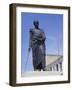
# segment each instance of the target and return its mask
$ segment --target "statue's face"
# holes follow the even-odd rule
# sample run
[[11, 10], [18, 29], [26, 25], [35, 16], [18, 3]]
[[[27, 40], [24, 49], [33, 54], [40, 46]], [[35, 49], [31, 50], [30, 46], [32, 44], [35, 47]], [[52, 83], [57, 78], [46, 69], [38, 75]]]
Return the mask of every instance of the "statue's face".
[[39, 22], [38, 21], [34, 21], [34, 25], [37, 29], [39, 25]]

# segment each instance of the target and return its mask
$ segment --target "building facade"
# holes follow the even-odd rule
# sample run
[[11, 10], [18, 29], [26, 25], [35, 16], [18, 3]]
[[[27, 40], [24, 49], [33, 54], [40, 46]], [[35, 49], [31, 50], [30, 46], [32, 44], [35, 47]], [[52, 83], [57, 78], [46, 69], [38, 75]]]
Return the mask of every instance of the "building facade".
[[47, 71], [58, 72], [62, 73], [63, 71], [63, 56], [59, 55], [46, 55], [46, 69]]

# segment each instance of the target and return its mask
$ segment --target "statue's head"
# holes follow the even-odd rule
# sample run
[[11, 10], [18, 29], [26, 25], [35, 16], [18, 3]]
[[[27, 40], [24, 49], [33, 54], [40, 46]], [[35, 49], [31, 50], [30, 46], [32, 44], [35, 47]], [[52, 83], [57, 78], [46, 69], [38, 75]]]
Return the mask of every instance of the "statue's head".
[[37, 28], [39, 27], [39, 21], [38, 20], [34, 20], [33, 23], [36, 29]]

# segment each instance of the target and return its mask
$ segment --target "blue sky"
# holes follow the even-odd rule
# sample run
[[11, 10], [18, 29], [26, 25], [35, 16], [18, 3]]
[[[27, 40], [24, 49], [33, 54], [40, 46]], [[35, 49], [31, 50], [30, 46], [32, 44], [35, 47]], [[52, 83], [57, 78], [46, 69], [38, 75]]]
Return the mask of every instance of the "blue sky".
[[58, 54], [58, 50], [59, 50], [59, 54], [62, 55], [63, 53], [63, 15], [61, 14], [47, 14], [33, 13], [26, 13], [22, 12], [21, 15], [21, 70], [22, 72], [26, 71], [30, 71], [33, 70], [32, 61], [32, 50], [29, 55], [29, 60], [27, 61], [27, 65], [25, 66], [27, 58], [28, 49], [29, 43], [29, 32], [30, 28], [34, 28], [33, 23], [34, 20], [39, 20], [39, 27], [45, 32], [46, 38], [46, 54], [54, 54], [54, 55]]

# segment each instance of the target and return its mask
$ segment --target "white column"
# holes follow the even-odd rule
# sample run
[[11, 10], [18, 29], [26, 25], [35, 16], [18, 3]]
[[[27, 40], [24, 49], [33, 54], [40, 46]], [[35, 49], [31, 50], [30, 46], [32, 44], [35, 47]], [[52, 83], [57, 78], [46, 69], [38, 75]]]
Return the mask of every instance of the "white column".
[[55, 71], [55, 64], [53, 67], [53, 71]]

